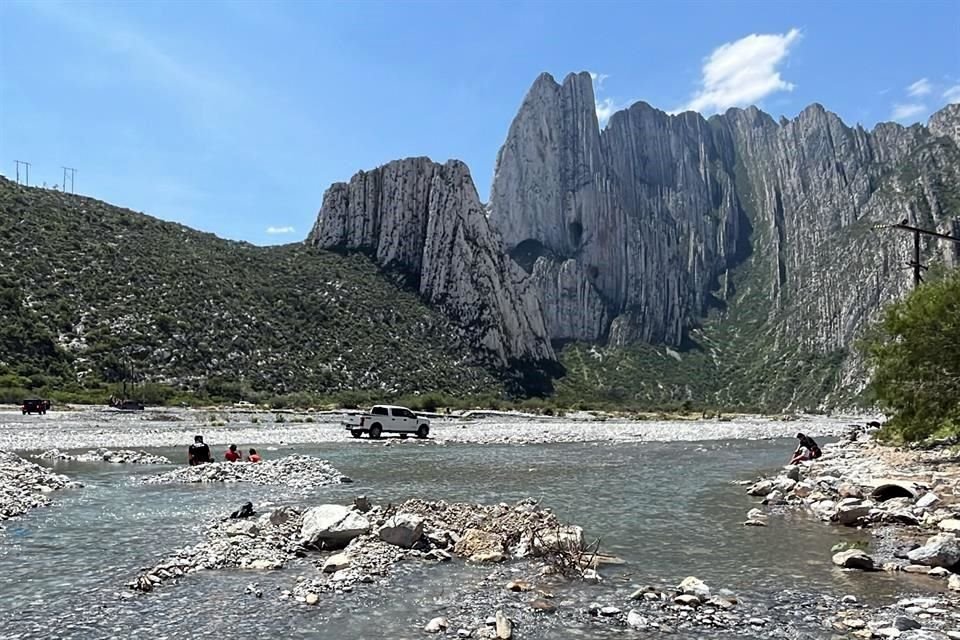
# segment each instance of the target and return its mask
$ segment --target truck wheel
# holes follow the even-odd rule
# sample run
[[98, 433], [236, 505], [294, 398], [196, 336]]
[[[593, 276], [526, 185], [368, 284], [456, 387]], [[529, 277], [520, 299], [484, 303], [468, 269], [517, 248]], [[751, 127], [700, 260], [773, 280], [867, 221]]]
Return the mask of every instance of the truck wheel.
[[417, 438], [423, 439], [427, 437], [429, 433], [429, 428], [427, 424], [423, 424], [418, 427], [417, 433]]
[[374, 423], [371, 427], [369, 431], [369, 437], [372, 439], [379, 439], [381, 435], [382, 431], [382, 426], [378, 423]]
[[357, 438], [361, 437], [362, 433], [362, 431], [358, 430], [351, 430], [351, 434], [353, 438]]

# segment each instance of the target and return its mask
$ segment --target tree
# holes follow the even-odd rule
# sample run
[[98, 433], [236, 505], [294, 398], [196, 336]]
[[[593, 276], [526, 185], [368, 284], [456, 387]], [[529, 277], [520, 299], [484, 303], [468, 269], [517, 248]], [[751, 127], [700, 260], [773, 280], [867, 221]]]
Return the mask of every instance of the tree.
[[873, 370], [870, 388], [881, 408], [893, 415], [885, 427], [886, 436], [909, 441], [916, 441], [935, 435], [960, 435], [960, 270], [942, 279], [920, 286], [904, 299], [889, 306], [882, 319], [864, 341], [865, 354]]

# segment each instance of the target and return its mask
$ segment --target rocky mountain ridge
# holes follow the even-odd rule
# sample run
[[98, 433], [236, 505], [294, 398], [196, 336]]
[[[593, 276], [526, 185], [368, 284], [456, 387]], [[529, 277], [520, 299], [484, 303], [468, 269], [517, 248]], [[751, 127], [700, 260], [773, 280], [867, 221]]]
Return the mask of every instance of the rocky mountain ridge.
[[547, 335], [538, 301], [519, 267], [506, 254], [497, 234], [491, 229], [466, 165], [456, 160], [441, 165], [424, 158], [409, 158], [356, 174], [349, 183], [336, 183], [325, 192], [322, 208], [307, 243], [320, 248], [367, 252], [380, 267], [397, 274], [425, 300], [468, 331], [474, 345], [487, 355], [498, 369], [533, 377], [523, 383], [526, 387], [549, 378], [538, 367], [551, 368], [556, 358]]
[[[399, 161], [331, 189], [308, 242], [327, 248], [362, 249], [373, 252], [380, 267], [412, 269], [422, 297], [435, 306], [442, 299], [448, 315], [503, 362], [550, 358], [544, 336], [556, 347], [575, 341], [609, 350], [666, 344], [670, 360], [690, 358], [698, 363], [695, 375], [721, 380], [736, 375], [776, 376], [777, 367], [792, 367], [814, 377], [802, 395], [808, 400], [862, 382], [862, 367], [849, 348], [884, 304], [900, 297], [912, 286], [905, 236], [873, 228], [905, 218], [923, 227], [960, 232], [960, 153], [957, 148], [960, 105], [949, 105], [933, 116], [928, 126], [881, 123], [871, 131], [848, 125], [816, 103], [792, 119], [775, 120], [757, 108], [735, 109], [707, 118], [693, 112], [671, 115], [640, 102], [614, 114], [602, 131], [598, 125], [592, 78], [579, 72], [558, 83], [547, 73], [538, 77], [526, 95], [499, 152], [487, 212], [490, 222], [472, 239], [485, 260], [470, 260], [468, 251], [440, 253], [440, 260], [425, 263], [420, 257], [448, 244], [442, 228], [436, 237], [425, 231], [426, 220], [480, 220], [482, 209], [471, 185], [440, 206], [397, 168], [415, 164], [421, 172], [425, 159]], [[593, 391], [610, 391], [601, 351], [597, 358], [575, 358], [579, 378], [595, 380]], [[956, 248], [923, 239], [923, 262], [956, 264]], [[719, 398], [724, 390], [683, 383], [665, 394], [678, 399], [704, 393]], [[642, 390], [650, 380], [639, 372], [632, 389], [619, 388], [618, 396], [664, 397]], [[487, 321], [477, 332], [464, 310], [481, 299]], [[421, 285], [435, 272], [448, 281], [439, 298]], [[495, 284], [475, 292], [477, 273], [467, 280], [456, 274], [465, 267], [484, 270], [481, 280]], [[462, 183], [470, 182], [466, 167], [456, 162]], [[641, 369], [650, 361], [644, 355], [627, 367]], [[780, 378], [770, 384], [787, 388], [795, 382]], [[513, 261], [502, 262], [494, 256], [505, 249]], [[422, 191], [419, 199], [405, 195], [410, 188]]]
[[[528, 267], [538, 287], [552, 339], [603, 340], [617, 346], [640, 341], [678, 345], [712, 308], [725, 308], [738, 293], [729, 289], [730, 273], [748, 261], [760, 272], [755, 282], [769, 298], [769, 321], [789, 310], [802, 298], [804, 308], [819, 312], [790, 314], [779, 333], [804, 340], [810, 349], [828, 350], [848, 346], [862, 321], [882, 303], [900, 296], [910, 281], [895, 269], [903, 262], [900, 237], [862, 234], [864, 225], [895, 222], [902, 217], [948, 232], [959, 214], [954, 199], [958, 173], [956, 131], [960, 106], [950, 105], [932, 117], [930, 127], [880, 124], [871, 132], [848, 126], [817, 103], [793, 119], [777, 122], [756, 108], [734, 109], [707, 119], [693, 112], [670, 115], [641, 102], [614, 114], [602, 131], [595, 116], [592, 78], [583, 73], [569, 75], [561, 85], [543, 73], [530, 88], [498, 156], [490, 204], [492, 224], [501, 231], [510, 253]], [[912, 180], [897, 173], [907, 161], [922, 168]], [[925, 253], [930, 256], [944, 248], [925, 243]], [[838, 257], [832, 245], [850, 246]], [[857, 275], [855, 287], [849, 286], [852, 267]]]

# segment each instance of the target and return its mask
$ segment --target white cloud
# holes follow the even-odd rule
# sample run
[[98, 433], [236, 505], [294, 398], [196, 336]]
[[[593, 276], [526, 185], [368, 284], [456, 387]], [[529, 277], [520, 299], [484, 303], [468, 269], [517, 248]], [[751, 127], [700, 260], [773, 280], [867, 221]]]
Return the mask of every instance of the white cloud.
[[900, 121], [910, 119], [926, 111], [927, 109], [926, 105], [919, 103], [907, 103], [903, 104], [894, 104], [891, 116], [892, 119]]
[[[623, 108], [623, 105], [619, 105], [611, 98], [607, 97], [602, 99], [595, 97], [595, 107], [599, 125], [601, 129], [606, 126], [607, 122], [613, 113]], [[603, 89], [603, 82], [610, 77], [608, 74], [593, 72], [589, 72], [594, 86], [594, 92], [596, 97]]]
[[801, 30], [794, 28], [784, 34], [752, 34], [733, 42], [726, 43], [714, 50], [704, 63], [701, 88], [681, 110], [691, 110], [705, 112], [717, 112], [730, 107], [751, 105], [775, 92], [793, 90], [794, 84], [783, 80], [777, 68], [789, 53], [790, 49], [801, 37]]
[[596, 109], [599, 125], [601, 128], [605, 127], [613, 113], [620, 109], [611, 98], [605, 98], [601, 100], [596, 101]]
[[279, 235], [290, 234], [295, 232], [294, 226], [283, 226], [279, 227], [275, 226], [270, 226], [266, 228], [266, 233], [272, 235]]
[[921, 78], [921, 79], [913, 83], [906, 88], [908, 94], [913, 97], [919, 97], [931, 93], [933, 87], [927, 78]]
[[947, 100], [948, 103], [956, 103], [960, 102], [960, 84], [951, 87], [944, 91], [943, 98]]
[[602, 89], [603, 82], [610, 77], [609, 74], [605, 74], [593, 72], [589, 72], [592, 80], [594, 84], [596, 90]]

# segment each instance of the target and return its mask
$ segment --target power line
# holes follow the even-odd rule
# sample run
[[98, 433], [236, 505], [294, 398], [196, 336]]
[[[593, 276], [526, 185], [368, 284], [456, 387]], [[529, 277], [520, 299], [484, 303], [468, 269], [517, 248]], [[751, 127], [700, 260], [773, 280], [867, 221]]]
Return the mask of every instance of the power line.
[[25, 167], [25, 186], [29, 186], [29, 170], [31, 163], [19, 160], [15, 160], [16, 166], [16, 182], [19, 184], [23, 184], [20, 180], [20, 167], [23, 166]]
[[70, 177], [70, 194], [75, 192], [74, 188], [75, 176], [77, 171], [75, 168], [67, 167], [62, 167], [64, 173], [63, 175], [62, 190], [66, 192], [67, 190], [66, 186], [67, 184], [67, 175], [69, 171]]
[[890, 228], [909, 232], [913, 234], [913, 252], [912, 261], [906, 264], [913, 268], [914, 276], [914, 285], [917, 286], [923, 282], [921, 271], [928, 268], [920, 263], [920, 236], [925, 235], [954, 242], [960, 244], [960, 238], [938, 232], [913, 226], [908, 223], [908, 219], [905, 218], [899, 223], [887, 225], [874, 225], [873, 229], [879, 229]]

